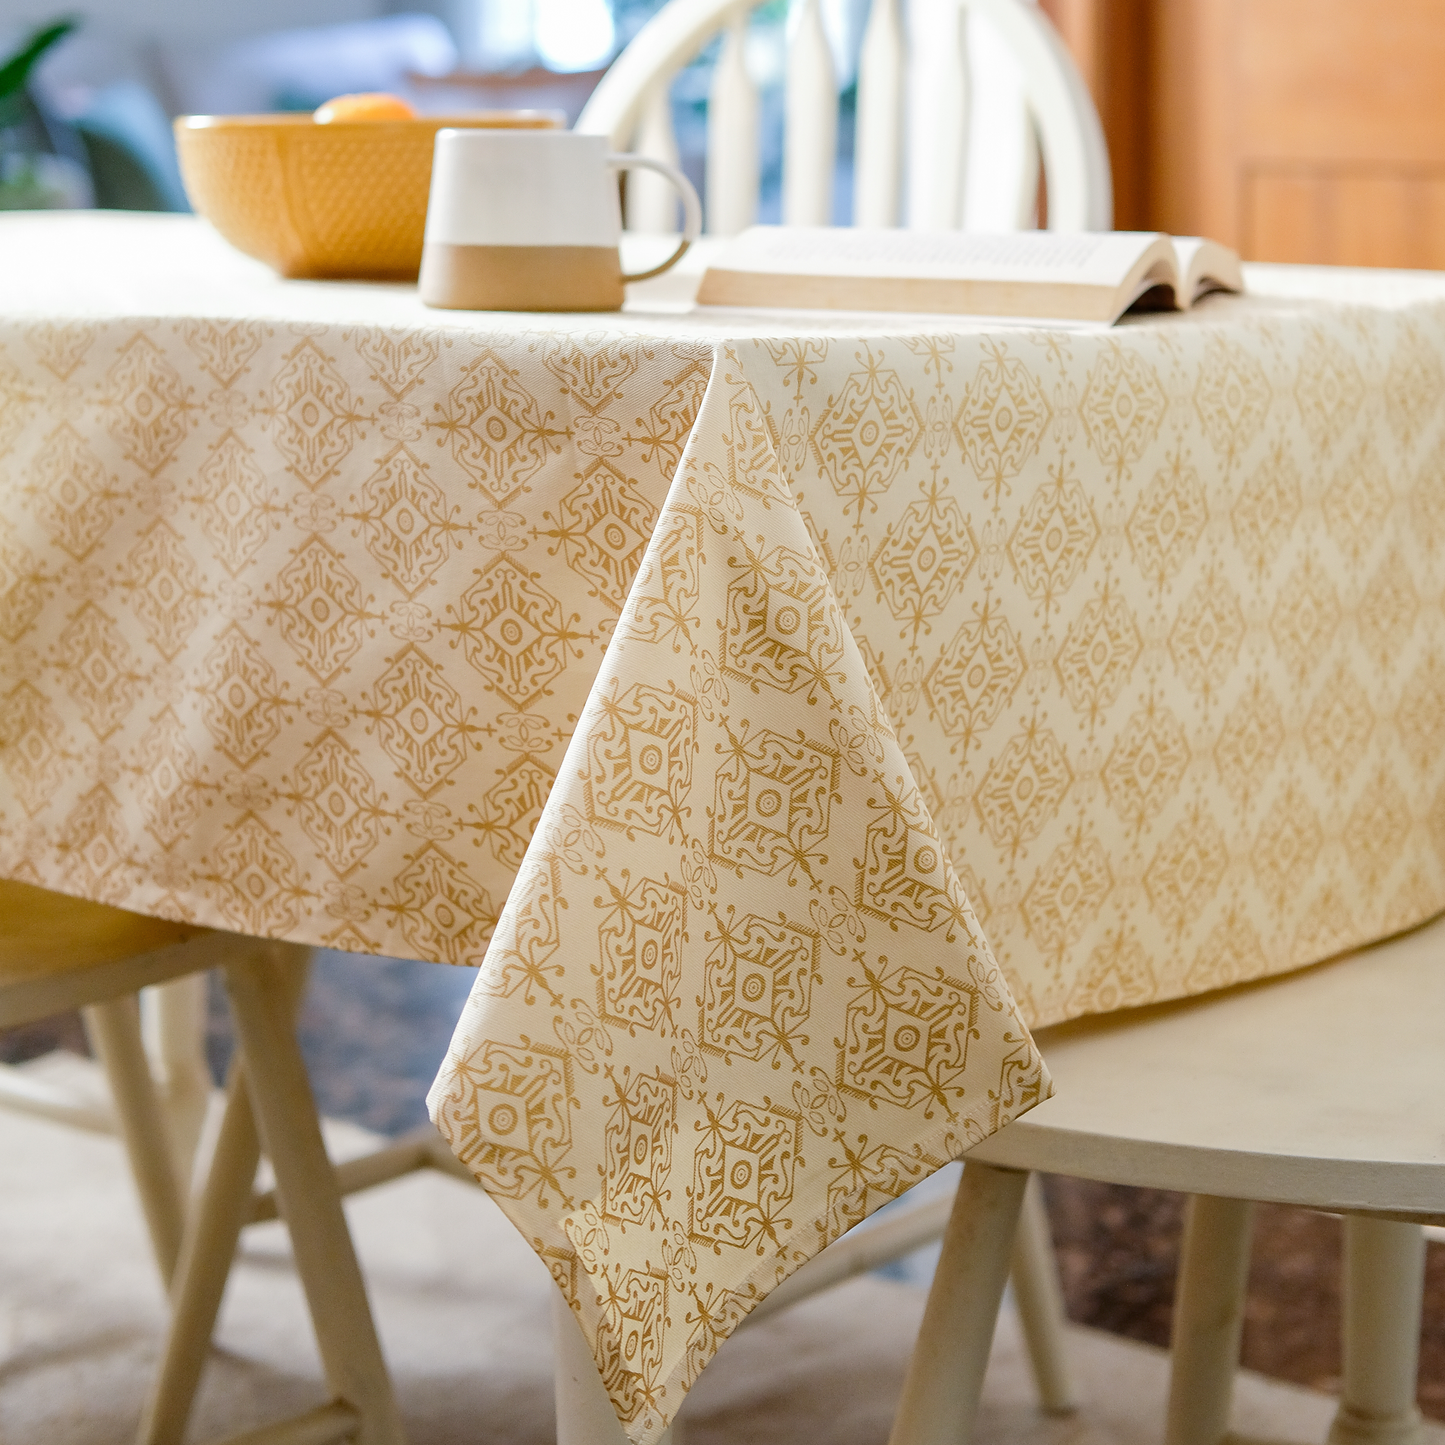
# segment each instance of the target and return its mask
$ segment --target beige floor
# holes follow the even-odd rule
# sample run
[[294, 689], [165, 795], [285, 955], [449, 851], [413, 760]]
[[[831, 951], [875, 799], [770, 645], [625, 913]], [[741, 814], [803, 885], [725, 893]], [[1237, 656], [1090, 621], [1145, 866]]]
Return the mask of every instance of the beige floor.
[[[7, 1445], [111, 1445], [129, 1438], [153, 1358], [163, 1305], [116, 1143], [0, 1113], [0, 1441]], [[429, 1174], [400, 1181], [353, 1200], [348, 1209], [413, 1445], [543, 1445], [551, 1439], [547, 1275], [486, 1196], [450, 1179]], [[726, 1347], [693, 1392], [691, 1445], [883, 1445], [923, 1303], [921, 1290], [871, 1277], [853, 1283], [745, 1334]], [[319, 1372], [280, 1226], [251, 1229], [227, 1299], [220, 1338], [199, 1411], [200, 1439], [234, 1431], [317, 1401]], [[1036, 1411], [1011, 1313], [1000, 1324], [979, 1438], [993, 1445], [1139, 1445], [1158, 1440], [1167, 1377], [1162, 1353], [1090, 1331], [1070, 1331], [1085, 1402], [1077, 1417], [1047, 1422]], [[1236, 1428], [1250, 1436], [1301, 1442], [1323, 1440], [1333, 1406], [1319, 1395], [1245, 1375], [1237, 1393]], [[337, 1128], [333, 1147], [356, 1150], [367, 1140], [358, 1130]], [[53, 1057], [39, 1066], [89, 1078], [89, 1066]], [[1430, 1445], [1445, 1445], [1445, 1430], [1431, 1430]]]

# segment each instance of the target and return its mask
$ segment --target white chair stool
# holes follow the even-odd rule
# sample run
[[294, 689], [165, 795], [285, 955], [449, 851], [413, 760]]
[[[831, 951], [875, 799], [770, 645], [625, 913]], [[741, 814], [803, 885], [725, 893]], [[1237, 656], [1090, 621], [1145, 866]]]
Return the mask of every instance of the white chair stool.
[[[226, 1168], [256, 1136], [250, 1108], [253, 1099], [272, 1162], [333, 1399], [308, 1415], [239, 1437], [256, 1445], [355, 1439], [368, 1445], [403, 1445], [402, 1431], [291, 1022], [303, 977], [306, 950], [153, 919], [12, 882], [0, 882], [0, 1028], [9, 1028], [80, 1007], [111, 1086], [120, 1131], [139, 1191], [160, 1273], [173, 1284], [177, 1312], [171, 1327], [171, 1345], [204, 1357], [211, 1333], [188, 1334], [184, 1306], [197, 1278], [225, 1282], [234, 1249], [212, 1249], [213, 1237], [186, 1220], [168, 1129], [142, 1043], [136, 992], [214, 967], [224, 968], [235, 1010], [240, 1046], [222, 1138], [206, 1198], [250, 1209], [255, 1156], [239, 1191]], [[180, 1430], [167, 1437], [179, 1441], [191, 1397], [163, 1378], [156, 1394], [163, 1422], [180, 1417]]]
[[1166, 1445], [1221, 1445], [1226, 1439], [1243, 1312], [1252, 1201], [1268, 1199], [1346, 1215], [1345, 1378], [1330, 1445], [1411, 1445], [1422, 1429], [1414, 1398], [1424, 1249], [1420, 1224], [1445, 1222], [1445, 917], [1405, 935], [1301, 972], [1195, 999], [1041, 1030], [1037, 1040], [1055, 1078], [1056, 1095], [969, 1154], [890, 1445], [968, 1445], [1012, 1239], [1028, 1173], [1037, 1170], [1192, 1194], [1175, 1315]]
[[[898, 0], [872, 0], [862, 42], [858, 76], [854, 221], [859, 225], [894, 226], [904, 219], [905, 170], [909, 172], [908, 223], [929, 229], [953, 231], [982, 210], [990, 229], [1030, 228], [1037, 207], [1040, 149], [1048, 184], [1048, 225], [1053, 231], [1108, 230], [1112, 225], [1112, 191], [1108, 156], [1096, 108], [1062, 41], [1038, 7], [1027, 0], [963, 0], [935, 7], [940, 31], [906, 41]], [[756, 219], [759, 181], [759, 101], [746, 62], [749, 16], [762, 0], [670, 0], [645, 24], [606, 73], [578, 118], [577, 131], [608, 137], [613, 146], [676, 163], [677, 151], [668, 92], [676, 75], [720, 32], [727, 36], [714, 72], [708, 106], [705, 224], [710, 234], [734, 234]], [[797, 226], [830, 224], [838, 129], [838, 82], [818, 0], [798, 0], [788, 28], [784, 110], [783, 221]], [[676, 230], [674, 199], [645, 185], [629, 189], [627, 225], [636, 230]], [[985, 59], [970, 60], [971, 14], [983, 18], [991, 41], [1017, 69], [1017, 85], [995, 87], [1000, 67]], [[969, 173], [969, 129], [987, 126], [989, 159], [1007, 157], [1000, 174]], [[908, 97], [923, 96], [930, 121], [924, 134], [904, 136]], [[984, 115], [972, 116], [968, 96], [997, 88], [997, 104]]]

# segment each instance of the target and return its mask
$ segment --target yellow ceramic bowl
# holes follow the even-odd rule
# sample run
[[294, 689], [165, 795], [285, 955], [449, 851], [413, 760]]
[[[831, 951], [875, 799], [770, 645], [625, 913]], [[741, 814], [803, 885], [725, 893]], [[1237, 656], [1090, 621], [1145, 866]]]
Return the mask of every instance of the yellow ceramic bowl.
[[444, 127], [558, 128], [563, 122], [560, 113], [541, 111], [501, 111], [403, 120], [315, 123], [310, 115], [184, 116], [174, 122], [181, 170], [193, 207], [238, 249], [271, 265], [283, 276], [415, 280], [420, 264], [435, 132]]

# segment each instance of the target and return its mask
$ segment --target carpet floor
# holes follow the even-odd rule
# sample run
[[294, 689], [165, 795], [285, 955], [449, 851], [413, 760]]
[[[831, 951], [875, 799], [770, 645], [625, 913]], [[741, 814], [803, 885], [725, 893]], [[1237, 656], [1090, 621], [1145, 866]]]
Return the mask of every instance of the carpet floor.
[[[109, 1445], [130, 1438], [155, 1357], [164, 1306], [120, 1150], [115, 1141], [0, 1112], [0, 1439], [11, 1445]], [[550, 1281], [543, 1267], [484, 1194], [450, 1178], [428, 1173], [399, 1180], [348, 1201], [347, 1208], [412, 1445], [544, 1445], [553, 1438], [549, 1328]], [[924, 1289], [905, 1281], [866, 1276], [744, 1333], [726, 1345], [688, 1400], [689, 1445], [884, 1445], [923, 1306]], [[215, 1438], [305, 1408], [322, 1399], [319, 1368], [282, 1226], [268, 1223], [246, 1231], [196, 1415], [193, 1439]], [[978, 1439], [991, 1445], [1140, 1445], [1159, 1439], [1168, 1379], [1162, 1350], [1071, 1326], [1068, 1342], [1084, 1402], [1076, 1416], [1049, 1420], [1038, 1414], [1013, 1311], [1006, 1309], [994, 1345]], [[1322, 1441], [1334, 1408], [1326, 1395], [1241, 1372], [1234, 1422], [1241, 1435], [1275, 1441]], [[94, 1065], [67, 1054], [52, 1054], [26, 1067], [86, 1087], [99, 1087]], [[352, 1124], [328, 1128], [336, 1155], [364, 1151], [376, 1138]], [[1445, 1431], [1431, 1426], [1429, 1445], [1445, 1445]]]

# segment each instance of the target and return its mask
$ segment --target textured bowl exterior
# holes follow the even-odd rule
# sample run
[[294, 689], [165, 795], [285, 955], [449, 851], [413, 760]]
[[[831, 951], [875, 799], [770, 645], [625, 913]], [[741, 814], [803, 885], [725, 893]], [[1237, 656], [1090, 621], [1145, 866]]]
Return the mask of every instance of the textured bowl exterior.
[[233, 245], [288, 277], [415, 280], [420, 264], [435, 134], [440, 127], [557, 128], [562, 118], [552, 112], [480, 112], [462, 116], [315, 124], [309, 115], [178, 117], [175, 126], [181, 171], [192, 205]]

